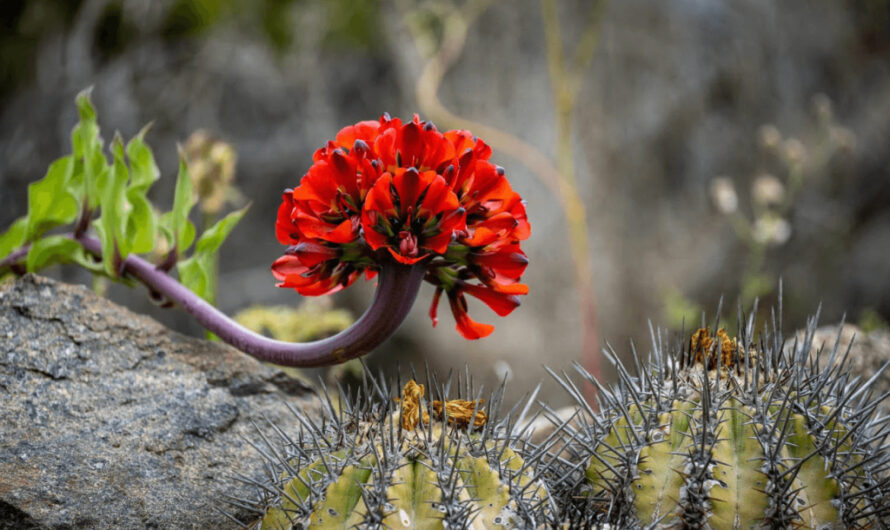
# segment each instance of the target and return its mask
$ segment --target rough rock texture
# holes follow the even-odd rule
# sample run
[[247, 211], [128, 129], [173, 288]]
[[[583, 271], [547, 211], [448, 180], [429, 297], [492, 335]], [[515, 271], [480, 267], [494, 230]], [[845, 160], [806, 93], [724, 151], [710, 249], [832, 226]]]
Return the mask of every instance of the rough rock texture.
[[[866, 381], [877, 373], [886, 362], [890, 361], [890, 330], [878, 330], [867, 333], [855, 325], [849, 324], [824, 326], [817, 329], [813, 339], [813, 354], [821, 348], [825, 350], [822, 357], [823, 365], [828, 359], [828, 355], [839, 338], [839, 354], [837, 360], [839, 362], [850, 346], [848, 361], [850, 365], [852, 374]], [[874, 395], [879, 396], [890, 391], [890, 366], [881, 373], [871, 387]], [[884, 399], [881, 408], [884, 414], [890, 413], [890, 397]], [[790, 340], [785, 342], [787, 348], [794, 343]], [[797, 336], [802, 338], [804, 331], [798, 331]]]
[[0, 291], [0, 528], [224, 528], [238, 526], [217, 510], [221, 509], [249, 521], [249, 512], [224, 504], [225, 495], [250, 496], [250, 489], [230, 477], [235, 473], [256, 476], [262, 473], [262, 458], [242, 437], [258, 439], [253, 422], [264, 426], [264, 416], [290, 431], [297, 422], [284, 403], [299, 407], [312, 406], [301, 383], [225, 345], [189, 338], [170, 331], [149, 318], [132, 313], [84, 289], [29, 275]]

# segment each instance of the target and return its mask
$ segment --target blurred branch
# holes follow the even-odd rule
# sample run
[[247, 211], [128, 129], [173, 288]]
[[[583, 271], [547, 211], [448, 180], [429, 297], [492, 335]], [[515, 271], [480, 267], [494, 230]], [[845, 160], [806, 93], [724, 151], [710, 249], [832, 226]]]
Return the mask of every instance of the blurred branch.
[[[557, 197], [561, 198], [559, 171], [553, 164], [549, 158], [533, 145], [507, 132], [460, 116], [449, 111], [441, 102], [438, 96], [438, 91], [444, 76], [460, 56], [464, 48], [469, 27], [491, 4], [491, 0], [482, 0], [475, 2], [468, 2], [462, 11], [455, 9], [444, 15], [444, 33], [438, 51], [428, 60], [416, 84], [416, 96], [420, 107], [429, 118], [449, 128], [467, 129], [484, 138], [490, 145], [514, 158], [531, 170]], [[411, 30], [416, 42], [420, 40], [419, 29], [408, 22], [408, 26]]]
[[[598, 324], [592, 278], [593, 273], [589, 246], [586, 211], [578, 190], [574, 159], [573, 118], [583, 73], [591, 63], [599, 38], [599, 30], [605, 0], [595, 3], [591, 9], [587, 25], [576, 48], [571, 69], [567, 67], [564, 57], [556, 0], [540, 0], [547, 46], [548, 64], [556, 116], [557, 134], [557, 165], [561, 179], [560, 185], [567, 218], [579, 297], [582, 332], [582, 361], [588, 372], [601, 379]], [[587, 398], [592, 402], [596, 389], [589, 383], [586, 387]]]
[[[439, 47], [429, 58], [417, 82], [416, 93], [420, 108], [429, 117], [447, 128], [470, 129], [485, 139], [495, 149], [503, 152], [522, 163], [546, 185], [562, 204], [567, 222], [580, 308], [582, 341], [582, 359], [587, 370], [596, 377], [601, 378], [598, 329], [585, 207], [581, 199], [577, 185], [572, 136], [572, 119], [584, 73], [591, 62], [596, 50], [605, 1], [600, 1], [592, 7], [587, 25], [576, 48], [570, 70], [565, 64], [555, 0], [541, 0], [548, 51], [548, 61], [557, 122], [557, 154], [555, 163], [537, 147], [509, 133], [460, 116], [450, 111], [441, 103], [438, 94], [444, 76], [461, 55], [465, 46], [468, 30], [476, 19], [488, 8], [492, 0], [468, 1], [460, 8], [454, 6], [442, 14], [443, 32]], [[406, 13], [406, 23], [420, 49], [423, 36], [421, 29], [411, 24], [409, 10], [402, 10]]]

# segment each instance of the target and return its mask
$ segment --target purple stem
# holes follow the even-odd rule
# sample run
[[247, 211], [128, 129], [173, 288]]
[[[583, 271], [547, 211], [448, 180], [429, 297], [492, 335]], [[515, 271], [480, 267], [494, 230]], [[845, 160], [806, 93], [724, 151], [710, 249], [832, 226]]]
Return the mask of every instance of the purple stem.
[[12, 252], [8, 255], [2, 259], [0, 259], [0, 271], [8, 267], [12, 267], [19, 263], [22, 259], [26, 257], [30, 249], [30, 244], [23, 247]]
[[[384, 262], [378, 277], [378, 286], [371, 304], [362, 317], [347, 329], [331, 337], [308, 343], [292, 343], [271, 339], [240, 325], [154, 265], [132, 254], [123, 261], [124, 271], [153, 290], [179, 305], [198, 320], [204, 327], [229, 344], [261, 360], [280, 365], [300, 367], [315, 367], [336, 364], [367, 354], [389, 337], [401, 324], [413, 305], [425, 274], [425, 264], [409, 266], [392, 261]], [[101, 258], [101, 243], [96, 239], [86, 236], [75, 237], [70, 234], [89, 252]], [[28, 247], [23, 247], [0, 261], [0, 269], [13, 265], [28, 253]]]

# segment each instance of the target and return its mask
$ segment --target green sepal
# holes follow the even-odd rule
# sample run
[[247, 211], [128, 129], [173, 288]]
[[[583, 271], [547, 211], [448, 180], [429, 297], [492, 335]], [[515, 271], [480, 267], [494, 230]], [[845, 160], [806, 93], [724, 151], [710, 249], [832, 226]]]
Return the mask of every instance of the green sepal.
[[68, 182], [72, 175], [74, 163], [70, 155], [57, 160], [51, 164], [44, 178], [28, 186], [28, 221], [25, 237], [25, 241], [32, 241], [38, 238], [49, 229], [62, 225], [72, 223], [76, 218], [79, 210], [77, 201], [68, 188]]

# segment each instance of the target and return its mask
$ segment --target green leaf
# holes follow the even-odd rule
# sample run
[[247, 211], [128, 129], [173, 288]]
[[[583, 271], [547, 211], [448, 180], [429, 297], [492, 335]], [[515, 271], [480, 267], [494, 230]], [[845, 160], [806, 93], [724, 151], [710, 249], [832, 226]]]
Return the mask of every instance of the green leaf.
[[[171, 247], [176, 246], [176, 237], [173, 231], [173, 211], [161, 215], [158, 226], [159, 229], [166, 239]], [[194, 225], [191, 221], [187, 221], [184, 227], [184, 231], [182, 237], [182, 242], [186, 244], [187, 249], [194, 240], [196, 234], [196, 230]], [[183, 251], [179, 251], [179, 256], [183, 255]]]
[[128, 142], [126, 149], [131, 171], [131, 189], [138, 188], [142, 188], [145, 192], [159, 177], [160, 173], [154, 159], [152, 151], [144, 141], [144, 137], [152, 125], [148, 124], [137, 135]]
[[112, 144], [112, 151], [114, 159], [113, 166], [100, 174], [97, 183], [97, 189], [99, 193], [101, 210], [101, 216], [94, 224], [102, 243], [102, 255], [106, 273], [113, 277], [117, 276], [115, 268], [115, 257], [125, 258], [129, 254], [130, 248], [130, 240], [125, 236], [127, 209], [126, 195], [129, 172], [124, 160], [124, 149], [122, 140], [117, 135]]
[[205, 256], [192, 256], [191, 258], [181, 261], [177, 264], [177, 268], [179, 275], [179, 279], [182, 284], [202, 298], [206, 299], [208, 293], [209, 263]]
[[148, 253], [154, 248], [156, 232], [158, 227], [157, 216], [150, 202], [138, 188], [130, 188], [127, 192], [127, 199], [131, 207], [126, 223], [126, 238], [129, 242], [131, 253]]
[[26, 266], [28, 272], [35, 272], [56, 263], [64, 263], [72, 261], [72, 256], [78, 249], [82, 250], [79, 243], [67, 237], [60, 235], [56, 235], [43, 238], [33, 243], [30, 249], [27, 257]]
[[196, 244], [196, 253], [203, 254], [215, 254], [226, 238], [249, 209], [250, 205], [248, 205], [243, 208], [230, 213], [216, 223], [210, 228], [205, 231], [198, 240]]
[[73, 222], [77, 216], [79, 210], [77, 202], [67, 188], [67, 183], [71, 176], [73, 168], [73, 159], [69, 156], [57, 160], [51, 164], [44, 178], [29, 185], [28, 190], [28, 226], [26, 232], [26, 240], [31, 241], [35, 239], [51, 228]]
[[180, 255], [188, 249], [194, 239], [194, 226], [189, 230], [190, 223], [188, 217], [190, 211], [195, 202], [192, 192], [192, 184], [184, 154], [180, 153], [179, 171], [175, 191], [173, 208], [171, 212], [170, 229], [174, 236], [174, 243]]
[[90, 121], [96, 122], [96, 112], [91, 100], [92, 86], [80, 92], [76, 97], [76, 104], [81, 122]]
[[19, 248], [25, 243], [26, 237], [26, 232], [29, 221], [27, 216], [23, 216], [15, 221], [6, 232], [0, 235], [0, 259], [5, 257], [15, 250]]
[[90, 209], [94, 209], [98, 206], [100, 199], [97, 190], [97, 182], [108, 163], [102, 151], [103, 142], [99, 134], [100, 132], [96, 119], [96, 113], [90, 98], [90, 89], [79, 93], [76, 99], [80, 120], [72, 132], [72, 145], [74, 158], [79, 165], [75, 172], [76, 179], [80, 191], [76, 195], [78, 202], [82, 202], [85, 196], [88, 200]]

